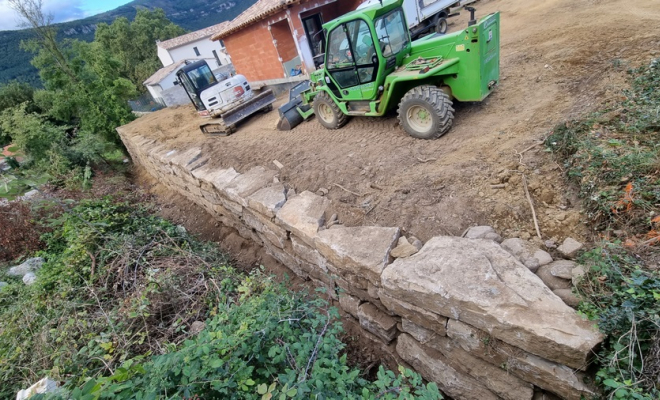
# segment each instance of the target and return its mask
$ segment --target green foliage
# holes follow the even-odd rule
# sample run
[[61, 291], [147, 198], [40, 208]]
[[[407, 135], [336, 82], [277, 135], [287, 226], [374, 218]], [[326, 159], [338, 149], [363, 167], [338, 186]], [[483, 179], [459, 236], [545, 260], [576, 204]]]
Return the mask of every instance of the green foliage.
[[158, 58], [155, 43], [185, 34], [185, 30], [167, 19], [162, 9], [156, 9], [152, 12], [145, 9], [139, 9], [132, 23], [125, 17], [118, 18], [110, 25], [102, 23], [97, 26], [95, 41], [105, 48], [120, 62], [119, 71], [120, 75], [130, 80], [139, 90], [144, 91], [143, 82], [156, 71], [163, 66]]
[[[0, 397], [13, 396], [18, 389], [46, 375], [67, 382], [65, 389], [53, 397], [84, 399], [107, 398], [187, 398], [286, 399], [291, 398], [442, 399], [435, 384], [424, 385], [419, 375], [403, 368], [398, 375], [380, 368], [376, 382], [370, 382], [348, 366], [343, 344], [338, 338], [341, 331], [337, 311], [325, 302], [305, 294], [292, 292], [257, 270], [248, 276], [240, 274], [226, 264], [227, 259], [213, 246], [195, 241], [182, 229], [151, 215], [144, 208], [104, 199], [91, 201], [87, 200], [72, 208], [60, 203], [67, 211], [45, 219], [53, 230], [43, 236], [47, 247], [40, 255], [46, 260], [34, 285], [25, 287], [20, 281], [7, 278], [9, 284], [0, 291]], [[198, 333], [189, 332], [194, 321], [205, 321], [205, 329]]]
[[376, 382], [369, 382], [359, 376], [359, 371], [349, 368], [341, 352], [345, 346], [338, 338], [341, 331], [337, 312], [324, 301], [289, 292], [283, 284], [276, 284], [258, 271], [243, 280], [238, 289], [240, 295], [236, 302], [218, 303], [213, 312], [217, 314], [207, 322], [206, 327], [199, 335], [186, 341], [175, 351], [148, 359], [128, 360], [110, 376], [88, 381], [81, 387], [74, 389], [68, 396], [75, 398], [185, 398], [278, 399], [298, 398], [339, 399], [357, 398], [368, 399], [441, 399], [440, 394], [435, 384], [424, 385], [419, 375], [401, 367], [399, 377], [381, 367]]
[[597, 374], [597, 379], [608, 395], [618, 398], [633, 399], [654, 399], [660, 397], [660, 391], [656, 382], [660, 366], [658, 355], [660, 348], [660, 273], [645, 271], [641, 263], [618, 244], [605, 242], [600, 247], [583, 254], [579, 261], [590, 268], [580, 285], [580, 290], [588, 300], [580, 305], [580, 312], [597, 321], [600, 330], [608, 336], [598, 354], [600, 369]]
[[[34, 90], [30, 85], [16, 81], [12, 81], [8, 83], [0, 86], [0, 115], [10, 108], [16, 107], [26, 102], [26, 112], [36, 112], [38, 110], [33, 101], [33, 96]], [[0, 147], [1, 147], [11, 142], [11, 137], [8, 132], [5, 132], [0, 125]]]
[[46, 160], [50, 149], [59, 147], [64, 145], [66, 138], [66, 127], [54, 125], [41, 115], [27, 111], [27, 102], [18, 106], [4, 110], [0, 115], [0, 130], [6, 133], [13, 138], [14, 144], [29, 156], [36, 160]]
[[[632, 248], [657, 244], [658, 205], [660, 200], [660, 63], [656, 59], [647, 66], [630, 71], [631, 86], [622, 97], [604, 110], [579, 121], [574, 121], [558, 126], [546, 142], [550, 150], [554, 151], [564, 164], [568, 178], [578, 185], [588, 215], [598, 230], [621, 230], [626, 237], [624, 245], [619, 242], [604, 242], [597, 248], [582, 255], [579, 261], [590, 268], [578, 289], [586, 300], [580, 306], [580, 312], [598, 322], [599, 329], [607, 336], [598, 354], [599, 369], [597, 379], [608, 398], [643, 399], [656, 399], [660, 394], [656, 383], [660, 368], [660, 273], [644, 268], [644, 257], [630, 252]], [[613, 62], [615, 69], [621, 64]]]
[[617, 101], [607, 109], [581, 121], [572, 121], [557, 127], [546, 143], [563, 161], [569, 178], [578, 184], [588, 216], [594, 221], [599, 229], [624, 229], [634, 235], [649, 232], [649, 215], [657, 211], [657, 205], [660, 201], [660, 108], [660, 61], [655, 59], [649, 66], [629, 71], [632, 79], [631, 88], [624, 93], [623, 100]]
[[98, 43], [88, 43], [77, 41], [68, 41], [59, 45], [68, 64], [68, 68], [61, 68], [56, 58], [48, 51], [34, 42], [28, 46], [38, 53], [31, 62], [38, 68], [46, 90], [35, 92], [35, 101], [50, 116], [65, 123], [80, 126], [80, 136], [89, 134], [101, 136], [103, 140], [120, 144], [115, 128], [131, 121], [133, 116], [127, 102], [137, 94], [134, 84], [119, 75], [121, 63], [114, 58], [110, 51]]

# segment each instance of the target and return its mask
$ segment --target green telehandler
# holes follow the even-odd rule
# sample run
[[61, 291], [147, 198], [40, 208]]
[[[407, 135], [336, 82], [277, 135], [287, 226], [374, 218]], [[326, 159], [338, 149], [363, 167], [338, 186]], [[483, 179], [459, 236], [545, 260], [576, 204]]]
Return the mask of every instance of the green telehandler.
[[491, 14], [476, 21], [474, 8], [466, 7], [471, 14], [467, 29], [445, 35], [433, 34], [411, 42], [402, 6], [403, 0], [390, 0], [348, 13], [323, 25], [326, 35], [324, 65], [310, 75], [310, 79], [291, 101], [280, 108], [280, 129], [290, 129], [315, 114], [323, 126], [329, 129], [342, 128], [351, 116], [382, 116], [397, 106], [399, 124], [411, 136], [422, 139], [437, 139], [450, 130], [454, 119], [453, 100], [464, 102], [476, 102], [484, 100], [492, 91], [499, 81], [499, 13]]

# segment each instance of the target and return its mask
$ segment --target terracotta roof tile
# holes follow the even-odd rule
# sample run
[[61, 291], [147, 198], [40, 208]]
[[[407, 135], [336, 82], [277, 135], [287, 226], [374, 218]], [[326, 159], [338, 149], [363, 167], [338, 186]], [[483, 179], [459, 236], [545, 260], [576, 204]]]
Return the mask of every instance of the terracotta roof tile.
[[210, 36], [218, 31], [226, 28], [231, 23], [228, 21], [224, 21], [224, 22], [199, 30], [192, 32], [167, 40], [159, 42], [157, 45], [162, 48], [167, 50], [178, 47], [182, 45], [202, 39]]
[[299, 0], [259, 0], [224, 27], [217, 28], [210, 40], [219, 40], [236, 31], [254, 22], [262, 19], [278, 11], [287, 7], [288, 5], [301, 2]]

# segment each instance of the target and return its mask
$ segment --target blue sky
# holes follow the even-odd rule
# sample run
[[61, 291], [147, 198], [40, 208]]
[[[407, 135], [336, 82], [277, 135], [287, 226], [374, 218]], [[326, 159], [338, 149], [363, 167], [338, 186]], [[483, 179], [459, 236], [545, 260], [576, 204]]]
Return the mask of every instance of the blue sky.
[[[123, 4], [130, 2], [130, 0], [106, 0], [102, 1], [96, 0], [43, 0], [44, 9], [53, 15], [55, 22], [64, 22], [83, 18], [113, 9]], [[20, 29], [19, 24], [19, 18], [10, 7], [8, 0], [0, 0], [0, 30], [5, 30]]]

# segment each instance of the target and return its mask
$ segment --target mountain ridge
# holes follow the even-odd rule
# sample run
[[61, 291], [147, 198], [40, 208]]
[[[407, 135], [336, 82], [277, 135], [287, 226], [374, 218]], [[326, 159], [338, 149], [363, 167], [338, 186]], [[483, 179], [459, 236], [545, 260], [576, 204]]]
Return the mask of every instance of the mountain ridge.
[[[109, 11], [82, 19], [62, 23], [54, 24], [58, 29], [58, 39], [75, 39], [87, 41], [93, 40], [97, 25], [101, 23], [112, 23], [116, 18], [125, 17], [132, 20], [139, 8], [153, 9], [162, 8], [169, 19], [178, 25], [189, 31], [194, 31], [235, 18], [257, 0], [187, 0], [183, 2], [174, 0], [135, 0]], [[20, 42], [31, 38], [32, 34], [30, 29], [22, 30], [0, 31], [0, 84], [13, 80], [23, 81], [35, 86], [41, 86], [37, 71], [30, 63], [34, 54], [20, 50]]]

